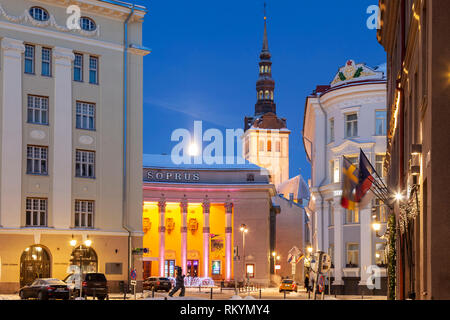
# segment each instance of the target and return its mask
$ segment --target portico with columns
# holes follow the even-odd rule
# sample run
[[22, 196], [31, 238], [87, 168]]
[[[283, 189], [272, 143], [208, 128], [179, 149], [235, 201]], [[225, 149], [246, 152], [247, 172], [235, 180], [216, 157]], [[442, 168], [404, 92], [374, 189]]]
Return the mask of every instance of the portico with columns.
[[[255, 283], [268, 284], [270, 280], [269, 260], [270, 256], [270, 234], [269, 217], [272, 204], [271, 199], [275, 194], [275, 187], [268, 183], [267, 176], [260, 174], [260, 168], [252, 164], [238, 165], [232, 169], [222, 170], [215, 168], [188, 169], [184, 168], [174, 169], [170, 166], [165, 168], [146, 168], [146, 155], [144, 155], [143, 210], [143, 247], [148, 248], [148, 252], [142, 255], [144, 278], [151, 276], [170, 277], [175, 276], [175, 266], [181, 267], [184, 275], [202, 278], [210, 278], [215, 281], [242, 281], [244, 268], [254, 270], [250, 280]], [[242, 233], [238, 230], [241, 224], [246, 224], [249, 230], [245, 243], [245, 267], [244, 265]], [[196, 175], [198, 179], [184, 179]], [[184, 181], [176, 182], [172, 179], [183, 179]], [[252, 178], [248, 179], [249, 174]]]

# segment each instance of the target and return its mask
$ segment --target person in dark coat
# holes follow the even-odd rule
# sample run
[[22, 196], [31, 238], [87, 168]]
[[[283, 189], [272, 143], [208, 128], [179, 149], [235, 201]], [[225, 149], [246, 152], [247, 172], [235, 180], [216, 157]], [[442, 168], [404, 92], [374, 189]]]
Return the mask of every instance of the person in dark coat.
[[175, 286], [169, 294], [170, 297], [172, 297], [177, 291], [181, 289], [179, 296], [182, 297], [185, 295], [185, 286], [184, 281], [185, 275], [182, 275], [182, 271], [180, 267], [178, 267], [177, 270], [177, 274], [176, 279]]
[[309, 277], [308, 273], [305, 277], [304, 282], [304, 287], [306, 288], [306, 292], [308, 293], [310, 289], [309, 286]]

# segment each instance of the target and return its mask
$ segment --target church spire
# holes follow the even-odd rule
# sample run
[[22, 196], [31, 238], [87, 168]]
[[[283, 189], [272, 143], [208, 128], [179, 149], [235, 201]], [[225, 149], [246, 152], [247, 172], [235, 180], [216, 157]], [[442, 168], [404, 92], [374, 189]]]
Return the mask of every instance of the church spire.
[[276, 114], [276, 106], [274, 102], [274, 94], [275, 82], [272, 78], [271, 67], [272, 66], [271, 57], [268, 46], [267, 26], [266, 3], [264, 3], [264, 27], [263, 44], [262, 49], [260, 54], [259, 71], [259, 77], [256, 84], [257, 96], [257, 102], [255, 106], [255, 116], [260, 116], [266, 113], [271, 112]]

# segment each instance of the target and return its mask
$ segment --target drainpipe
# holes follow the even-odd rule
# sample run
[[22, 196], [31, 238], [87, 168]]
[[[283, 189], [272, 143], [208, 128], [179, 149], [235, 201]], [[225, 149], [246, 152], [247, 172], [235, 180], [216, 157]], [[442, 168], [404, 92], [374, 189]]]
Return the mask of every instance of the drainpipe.
[[318, 189], [319, 193], [321, 197], [321, 225], [322, 229], [321, 236], [322, 245], [324, 245], [324, 230], [323, 226], [324, 218], [323, 219], [324, 213], [324, 200], [323, 195], [320, 189], [324, 184], [326, 180], [327, 176], [327, 125], [328, 123], [327, 118], [327, 114], [320, 101], [321, 94], [319, 93], [317, 98], [319, 106], [324, 115], [324, 177], [320, 183]]
[[123, 64], [124, 62], [123, 71], [123, 137], [123, 199], [122, 208], [123, 212], [122, 223], [123, 227], [128, 233], [128, 276], [127, 289], [129, 288], [130, 280], [130, 269], [132, 264], [131, 241], [131, 233], [132, 231], [128, 225], [126, 202], [127, 204], [127, 194], [126, 190], [127, 186], [127, 60], [128, 38], [127, 34], [128, 32], [128, 23], [134, 12], [135, 8], [134, 4], [133, 4], [130, 12], [124, 23], [124, 42], [123, 40], [124, 51]]

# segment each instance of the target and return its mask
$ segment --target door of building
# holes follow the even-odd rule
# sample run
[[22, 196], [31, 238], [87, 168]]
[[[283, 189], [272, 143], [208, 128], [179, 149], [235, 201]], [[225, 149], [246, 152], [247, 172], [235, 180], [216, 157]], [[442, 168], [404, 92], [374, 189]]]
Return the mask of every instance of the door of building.
[[50, 256], [46, 249], [38, 245], [34, 245], [25, 249], [21, 256], [20, 263], [20, 287], [31, 284], [36, 278], [50, 278]]
[[151, 276], [151, 269], [152, 261], [143, 261], [143, 279], [146, 279]]
[[165, 260], [165, 277], [175, 277], [175, 260]]
[[198, 276], [198, 274], [199, 260], [187, 260], [187, 270], [186, 272], [187, 276], [196, 277]]

